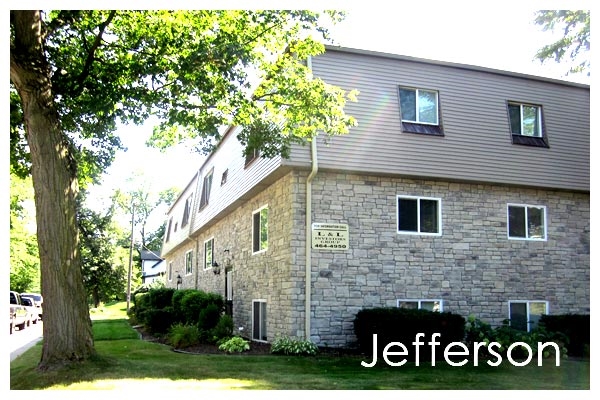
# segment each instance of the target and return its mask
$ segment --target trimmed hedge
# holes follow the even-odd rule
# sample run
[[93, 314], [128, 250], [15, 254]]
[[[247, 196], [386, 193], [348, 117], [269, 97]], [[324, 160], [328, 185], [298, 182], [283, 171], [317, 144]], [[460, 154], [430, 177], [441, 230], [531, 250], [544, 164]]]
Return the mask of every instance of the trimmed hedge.
[[558, 315], [542, 315], [540, 321], [540, 325], [550, 332], [558, 332], [563, 334], [567, 337], [568, 341], [566, 345], [568, 355], [578, 357], [589, 356], [590, 334], [590, 314], [560, 314]]
[[175, 313], [183, 316], [185, 324], [195, 325], [199, 323], [200, 315], [201, 311], [208, 307], [210, 304], [214, 304], [221, 313], [224, 307], [224, 302], [222, 296], [217, 294], [204, 292], [197, 290], [186, 292], [181, 299], [179, 305], [178, 304], [179, 310]]
[[166, 334], [174, 323], [173, 312], [172, 307], [166, 307], [163, 309], [149, 309], [144, 312], [142, 318], [143, 323], [146, 328], [150, 333], [157, 334]]
[[182, 303], [184, 297], [191, 293], [198, 292], [198, 290], [192, 289], [182, 289], [180, 290], [176, 290], [172, 297], [172, 304], [174, 311], [176, 321], [185, 325], [186, 321], [185, 309]]
[[152, 333], [167, 333], [170, 327], [176, 324], [197, 326], [200, 330], [208, 335], [217, 324], [224, 306], [224, 302], [221, 295], [193, 289], [177, 290], [170, 288], [151, 288], [144, 292], [135, 294], [134, 299], [135, 306], [132, 311], [136, 321], [142, 324]]
[[[373, 352], [373, 334], [377, 334], [377, 353], [381, 354], [385, 346], [393, 341], [403, 343], [408, 352], [407, 360], [415, 360], [415, 347], [413, 343], [418, 333], [426, 335], [419, 340], [425, 344], [419, 347], [419, 360], [431, 360], [431, 346], [427, 345], [434, 333], [440, 333], [441, 337], [436, 340], [441, 344], [437, 347], [436, 354], [437, 359], [443, 358], [443, 350], [450, 342], [462, 342], [465, 334], [465, 318], [460, 315], [447, 312], [435, 312], [419, 309], [407, 309], [391, 307], [364, 309], [358, 312], [354, 321], [354, 331], [357, 338], [360, 351], [371, 356]], [[397, 346], [389, 351], [399, 351]]]

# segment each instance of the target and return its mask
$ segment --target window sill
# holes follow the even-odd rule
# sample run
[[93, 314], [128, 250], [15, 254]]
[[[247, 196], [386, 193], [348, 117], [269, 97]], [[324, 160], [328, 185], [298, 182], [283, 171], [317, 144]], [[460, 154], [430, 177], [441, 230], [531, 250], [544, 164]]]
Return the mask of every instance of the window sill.
[[527, 146], [539, 147], [550, 148], [546, 141], [545, 137], [533, 137], [520, 135], [516, 134], [512, 134], [512, 144], [524, 145]]
[[432, 125], [415, 123], [407, 122], [402, 122], [402, 131], [408, 133], [422, 134], [432, 136], [444, 136], [443, 131], [441, 125]]

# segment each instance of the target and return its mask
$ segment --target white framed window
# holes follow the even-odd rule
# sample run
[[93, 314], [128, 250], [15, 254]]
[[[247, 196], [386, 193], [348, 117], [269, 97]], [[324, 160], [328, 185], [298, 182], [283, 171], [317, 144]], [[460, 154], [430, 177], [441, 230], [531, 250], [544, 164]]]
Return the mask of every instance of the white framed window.
[[193, 250], [192, 250], [185, 252], [185, 274], [187, 275], [191, 275], [193, 271]]
[[507, 206], [507, 231], [509, 239], [524, 240], [537, 240], [544, 241], [547, 239], [546, 230], [546, 206], [519, 204], [513, 204], [509, 203]]
[[397, 195], [397, 233], [402, 234], [440, 235], [442, 231], [441, 226], [441, 199], [437, 198], [409, 196], [405, 196]]
[[252, 221], [252, 242], [253, 254], [265, 251], [268, 249], [268, 206], [266, 205], [253, 212]]
[[542, 106], [509, 101], [507, 103], [509, 125], [513, 144], [549, 148], [548, 141], [543, 120], [543, 115]]
[[167, 277], [168, 281], [172, 281], [172, 280], [173, 262], [169, 262], [168, 265], [168, 273]]
[[214, 257], [214, 238], [212, 238], [204, 242], [204, 271], [213, 267]]
[[397, 308], [418, 309], [424, 309], [430, 311], [443, 312], [443, 300], [437, 299], [397, 299]]
[[399, 90], [401, 114], [402, 121], [406, 122], [431, 125], [439, 125], [438, 98], [438, 92], [433, 90], [400, 87]]
[[515, 329], [529, 332], [537, 326], [542, 315], [549, 314], [549, 304], [547, 301], [533, 300], [510, 300], [508, 303], [510, 326]]
[[252, 340], [262, 341], [267, 342], [267, 301], [263, 299], [257, 299], [252, 301]]
[[540, 106], [508, 102], [508, 108], [510, 125], [512, 134], [533, 137], [542, 137], [542, 112]]
[[206, 175], [204, 178], [203, 183], [201, 195], [201, 198], [198, 211], [202, 210], [207, 204], [208, 206], [211, 189], [213, 177], [213, 173], [214, 169], [211, 169]]

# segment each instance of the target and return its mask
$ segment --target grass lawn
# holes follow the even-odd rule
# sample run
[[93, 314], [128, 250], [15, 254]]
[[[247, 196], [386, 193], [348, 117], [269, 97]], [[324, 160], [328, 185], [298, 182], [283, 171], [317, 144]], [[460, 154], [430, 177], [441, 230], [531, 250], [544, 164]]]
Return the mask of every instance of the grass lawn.
[[454, 367], [438, 362], [435, 367], [422, 363], [419, 367], [408, 363], [400, 367], [389, 367], [381, 360], [374, 368], [363, 368], [360, 363], [364, 358], [352, 356], [336, 357], [325, 355], [312, 357], [229, 355], [194, 355], [175, 353], [167, 346], [140, 340], [123, 315], [124, 303], [120, 303], [100, 312], [92, 313], [96, 349], [98, 354], [97, 358], [60, 370], [43, 373], [36, 372], [36, 366], [41, 356], [41, 344], [36, 345], [10, 364], [10, 389], [76, 390], [119, 389], [143, 390], [204, 389], [294, 389], [343, 390], [400, 389], [488, 390], [497, 389], [590, 389], [590, 360], [561, 360], [561, 365], [557, 368], [552, 360], [546, 360], [541, 368], [534, 360], [526, 367], [514, 367], [506, 359], [498, 368], [486, 365]]

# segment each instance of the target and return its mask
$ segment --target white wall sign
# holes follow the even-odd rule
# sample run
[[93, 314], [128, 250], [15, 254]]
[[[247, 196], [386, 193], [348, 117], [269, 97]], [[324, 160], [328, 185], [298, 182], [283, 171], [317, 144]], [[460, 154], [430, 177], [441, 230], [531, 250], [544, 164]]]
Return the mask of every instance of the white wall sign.
[[314, 223], [312, 225], [312, 248], [315, 249], [340, 250], [348, 250], [349, 246], [349, 229], [347, 224]]

